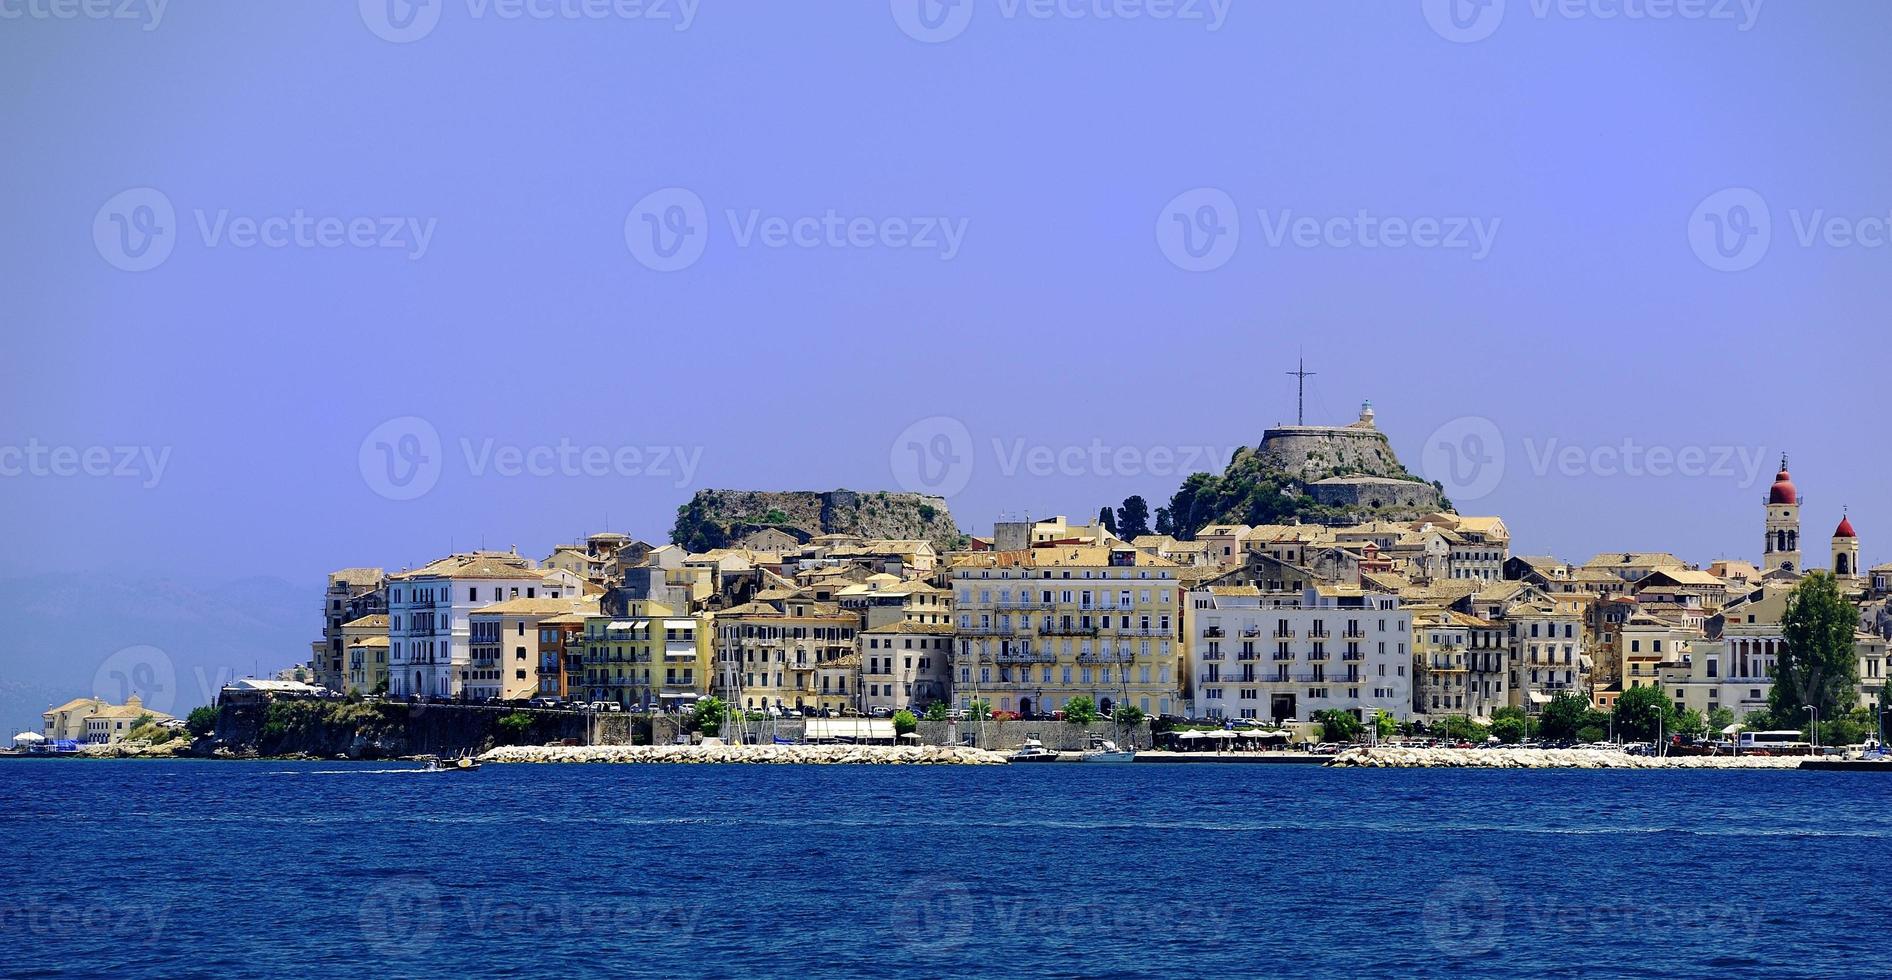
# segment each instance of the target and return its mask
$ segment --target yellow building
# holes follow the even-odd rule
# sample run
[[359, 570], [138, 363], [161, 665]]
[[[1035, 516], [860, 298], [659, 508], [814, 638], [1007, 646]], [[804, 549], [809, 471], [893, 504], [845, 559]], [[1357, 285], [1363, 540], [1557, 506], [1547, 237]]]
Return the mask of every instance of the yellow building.
[[388, 678], [389, 616], [383, 612], [360, 617], [340, 625], [339, 631], [344, 652], [343, 663], [342, 690], [366, 694], [385, 690]]
[[102, 703], [83, 719], [84, 731], [83, 741], [94, 744], [111, 744], [120, 741], [136, 726], [140, 719], [161, 722], [174, 720], [171, 715], [146, 708], [140, 696], [133, 694], [127, 700], [125, 704], [116, 706]]
[[1124, 543], [1105, 546], [1061, 545], [964, 555], [953, 560], [950, 569], [958, 642], [951, 668], [954, 703], [963, 708], [978, 698], [997, 710], [1033, 716], [1059, 711], [1072, 697], [1087, 696], [1104, 712], [1119, 704], [1131, 704], [1152, 715], [1174, 713], [1182, 706], [1181, 675], [1183, 607], [1178, 565]]
[[643, 710], [684, 708], [710, 690], [713, 630], [711, 616], [680, 614], [667, 604], [651, 600], [628, 600], [622, 615], [587, 615], [583, 644], [584, 679], [583, 692], [590, 700], [615, 702], [626, 708]]
[[43, 725], [42, 734], [48, 742], [65, 741], [79, 742], [86, 739], [86, 719], [108, 705], [99, 698], [78, 698], [52, 708], [42, 714]]

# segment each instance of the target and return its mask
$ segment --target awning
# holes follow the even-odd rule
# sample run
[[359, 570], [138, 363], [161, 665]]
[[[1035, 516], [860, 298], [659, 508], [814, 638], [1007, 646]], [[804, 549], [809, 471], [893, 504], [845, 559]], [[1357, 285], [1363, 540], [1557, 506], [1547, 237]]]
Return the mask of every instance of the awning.
[[40, 743], [46, 740], [44, 736], [38, 733], [28, 731], [19, 733], [13, 736], [13, 740], [16, 744], [21, 743]]
[[666, 629], [693, 629], [696, 625], [696, 621], [691, 619], [665, 619], [664, 624]]
[[1721, 730], [1721, 734], [1726, 735], [1733, 735], [1744, 729], [1745, 726], [1739, 723], [1735, 723], [1727, 726]]
[[610, 630], [627, 630], [635, 628], [635, 624], [629, 621], [613, 621], [606, 628]]
[[1538, 704], [1548, 704], [1554, 700], [1551, 696], [1539, 692], [1533, 691], [1529, 695], [1532, 702]]
[[1220, 739], [1232, 739], [1237, 737], [1235, 732], [1227, 730], [1218, 730], [1205, 733], [1205, 737]]

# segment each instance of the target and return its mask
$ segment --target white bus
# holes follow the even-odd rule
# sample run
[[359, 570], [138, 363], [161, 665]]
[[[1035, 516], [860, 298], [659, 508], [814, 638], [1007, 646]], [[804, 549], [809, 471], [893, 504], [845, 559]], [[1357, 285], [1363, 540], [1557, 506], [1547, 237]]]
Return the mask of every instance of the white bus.
[[1764, 750], [1777, 754], [1788, 754], [1805, 753], [1810, 751], [1811, 746], [1802, 733], [1796, 730], [1782, 730], [1778, 731], [1739, 732], [1737, 745], [1741, 751]]

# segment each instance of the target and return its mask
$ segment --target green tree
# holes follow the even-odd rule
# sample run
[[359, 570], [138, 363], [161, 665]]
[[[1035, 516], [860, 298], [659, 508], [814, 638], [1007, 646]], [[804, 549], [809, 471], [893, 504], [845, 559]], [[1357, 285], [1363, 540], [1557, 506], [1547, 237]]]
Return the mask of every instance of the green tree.
[[1529, 724], [1526, 719], [1513, 716], [1494, 717], [1489, 732], [1505, 744], [1516, 744], [1523, 741], [1528, 736]]
[[1399, 722], [1387, 710], [1381, 709], [1376, 712], [1373, 721], [1376, 733], [1381, 738], [1389, 738], [1398, 734], [1400, 727]]
[[905, 735], [917, 731], [918, 719], [910, 710], [902, 709], [895, 712], [892, 717], [893, 727], [897, 735]]
[[928, 704], [924, 712], [924, 719], [930, 721], [944, 721], [948, 719], [949, 709], [945, 701], [936, 700]]
[[1520, 707], [1504, 706], [1492, 711], [1491, 733], [1503, 737], [1498, 731], [1498, 723], [1502, 721], [1513, 723], [1518, 733], [1517, 741], [1521, 741], [1533, 734], [1536, 728], [1536, 723], [1526, 710]]
[[501, 717], [497, 721], [497, 725], [501, 732], [513, 739], [523, 737], [533, 724], [533, 715], [522, 711], [515, 711]]
[[1730, 726], [1736, 722], [1733, 712], [1724, 706], [1717, 706], [1708, 712], [1705, 719], [1711, 735], [1719, 736]]
[[1709, 727], [1707, 720], [1701, 711], [1696, 709], [1689, 709], [1673, 714], [1673, 732], [1679, 735], [1699, 737], [1708, 733]]
[[1653, 685], [1627, 688], [1618, 698], [1611, 714], [1616, 735], [1626, 739], [1646, 741], [1656, 739], [1659, 732], [1672, 732], [1674, 728], [1674, 706], [1662, 689]]
[[1782, 652], [1776, 659], [1768, 705], [1776, 721], [1808, 719], [1807, 705], [1817, 706], [1821, 719], [1837, 718], [1854, 704], [1857, 669], [1853, 642], [1859, 614], [1840, 592], [1832, 574], [1814, 570], [1789, 592], [1781, 622]]
[[1149, 508], [1145, 499], [1139, 495], [1132, 495], [1124, 500], [1117, 513], [1117, 519], [1114, 532], [1126, 540], [1133, 540], [1137, 537], [1150, 533], [1149, 526]]
[[1113, 720], [1116, 725], [1127, 728], [1138, 726], [1145, 720], [1145, 712], [1140, 708], [1134, 705], [1125, 704], [1117, 707], [1113, 713]]
[[214, 731], [218, 716], [218, 709], [211, 706], [202, 706], [191, 710], [186, 719], [186, 728], [193, 737], [198, 738], [209, 736]]
[[728, 707], [723, 699], [712, 696], [699, 699], [696, 703], [693, 715], [694, 727], [705, 736], [712, 737], [719, 735], [728, 714]]
[[1161, 535], [1172, 535], [1176, 530], [1168, 507], [1158, 507], [1155, 512], [1154, 533]]
[[1117, 534], [1117, 524], [1111, 508], [1109, 506], [1105, 506], [1100, 509], [1098, 520], [1101, 527], [1113, 534]]
[[1463, 741], [1481, 744], [1490, 734], [1488, 728], [1463, 715], [1447, 716], [1435, 726], [1440, 736], [1455, 741]]
[[1322, 725], [1323, 740], [1329, 742], [1351, 742], [1364, 731], [1364, 725], [1349, 712], [1336, 709], [1329, 709], [1314, 713], [1314, 720]]
[[974, 699], [968, 703], [967, 711], [969, 718], [976, 720], [983, 720], [991, 717], [992, 712], [989, 700], [983, 699]]
[[1080, 725], [1089, 725], [1098, 718], [1098, 710], [1092, 698], [1082, 695], [1071, 698], [1066, 702], [1063, 708], [1066, 721]]
[[1566, 690], [1558, 693], [1540, 711], [1538, 718], [1539, 733], [1545, 739], [1555, 741], [1576, 740], [1583, 728], [1598, 725], [1595, 715], [1588, 698], [1574, 690]]

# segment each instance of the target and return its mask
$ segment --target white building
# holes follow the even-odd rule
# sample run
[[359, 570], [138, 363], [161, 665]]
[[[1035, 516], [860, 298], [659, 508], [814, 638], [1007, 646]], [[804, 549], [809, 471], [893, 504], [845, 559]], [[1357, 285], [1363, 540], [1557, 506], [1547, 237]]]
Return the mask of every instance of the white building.
[[1381, 709], [1402, 720], [1413, 715], [1413, 696], [1410, 613], [1402, 609], [1396, 596], [1349, 587], [1318, 586], [1305, 589], [1297, 600], [1264, 595], [1254, 586], [1210, 586], [1187, 593], [1192, 619], [1186, 665], [1194, 690], [1193, 716], [1310, 721], [1316, 712], [1337, 708], [1365, 720]]
[[417, 569], [389, 577], [389, 692], [391, 696], [464, 697], [471, 674], [470, 615], [480, 607], [516, 598], [570, 598], [582, 594], [580, 580], [568, 571], [536, 568], [531, 560], [510, 552], [473, 552], [448, 556]]

